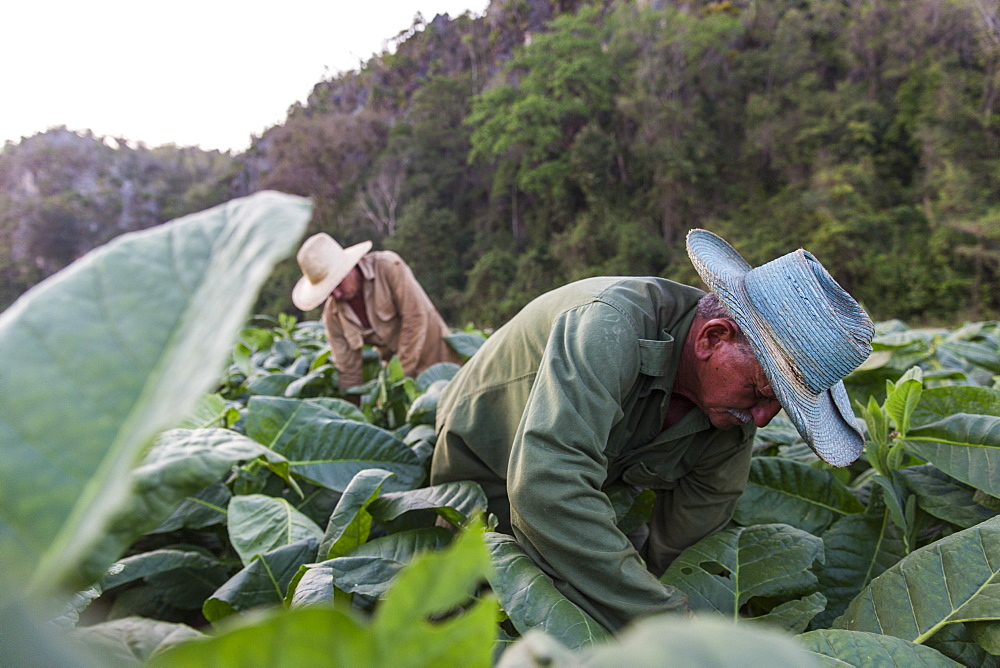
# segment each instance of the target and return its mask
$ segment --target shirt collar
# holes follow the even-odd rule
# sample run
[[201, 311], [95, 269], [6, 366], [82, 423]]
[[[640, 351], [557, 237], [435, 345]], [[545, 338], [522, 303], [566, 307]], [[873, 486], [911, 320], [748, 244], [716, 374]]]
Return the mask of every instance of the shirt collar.
[[372, 256], [371, 254], [367, 254], [360, 259], [357, 266], [358, 266], [363, 276], [366, 280], [370, 280], [374, 279], [375, 275]]

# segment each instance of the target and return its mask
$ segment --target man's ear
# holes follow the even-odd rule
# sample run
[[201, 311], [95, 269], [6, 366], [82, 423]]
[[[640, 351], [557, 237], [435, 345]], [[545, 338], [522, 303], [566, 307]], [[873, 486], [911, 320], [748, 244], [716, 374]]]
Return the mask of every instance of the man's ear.
[[703, 360], [708, 360], [722, 344], [731, 343], [736, 339], [738, 332], [735, 323], [727, 318], [714, 318], [704, 322], [698, 330], [694, 348], [697, 356]]

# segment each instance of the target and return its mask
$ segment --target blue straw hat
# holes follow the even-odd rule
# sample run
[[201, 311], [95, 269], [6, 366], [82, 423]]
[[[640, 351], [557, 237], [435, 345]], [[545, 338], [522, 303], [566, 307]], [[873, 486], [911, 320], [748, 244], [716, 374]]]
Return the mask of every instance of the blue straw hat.
[[687, 248], [690, 259], [706, 285], [724, 304], [748, 339], [781, 405], [804, 439], [822, 460], [836, 466], [846, 466], [860, 456], [865, 442], [841, 380], [869, 357], [875, 328], [864, 310], [832, 277], [811, 253], [800, 249], [753, 269], [725, 240], [706, 230], [694, 229], [687, 234]]

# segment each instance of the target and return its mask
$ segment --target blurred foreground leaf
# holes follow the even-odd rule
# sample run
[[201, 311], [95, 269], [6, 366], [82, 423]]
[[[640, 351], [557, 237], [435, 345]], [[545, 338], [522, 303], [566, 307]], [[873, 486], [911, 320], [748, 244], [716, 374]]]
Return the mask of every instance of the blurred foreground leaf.
[[371, 623], [361, 621], [349, 612], [317, 606], [232, 617], [232, 624], [221, 624], [218, 632], [203, 639], [185, 643], [152, 659], [151, 666], [206, 665], [261, 665], [261, 648], [267, 648], [268, 665], [308, 666], [317, 665], [401, 668], [450, 665], [489, 666], [495, 633], [496, 601], [488, 595], [477, 600], [469, 597], [490, 572], [490, 559], [483, 543], [481, 526], [466, 531], [447, 549], [417, 556], [399, 575]]
[[303, 198], [272, 192], [261, 192], [154, 228], [118, 237], [28, 291], [0, 316], [0, 355], [5, 361], [5, 373], [0, 376], [0, 450], [5, 465], [0, 469], [0, 561], [4, 564], [2, 597], [26, 585], [36, 594], [83, 587], [99, 577], [115, 556], [106, 554], [83, 573], [77, 568], [106, 532], [109, 520], [128, 502], [130, 470], [138, 465], [156, 434], [190, 415], [199, 397], [216, 383], [232, 342], [247, 317], [257, 291], [277, 261], [289, 255], [305, 229], [312, 206]]

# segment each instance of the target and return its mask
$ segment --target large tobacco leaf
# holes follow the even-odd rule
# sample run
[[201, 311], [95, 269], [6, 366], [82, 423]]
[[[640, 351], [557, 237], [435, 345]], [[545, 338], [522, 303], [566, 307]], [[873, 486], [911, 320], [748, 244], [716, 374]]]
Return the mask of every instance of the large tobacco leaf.
[[467, 360], [471, 358], [485, 342], [485, 338], [477, 334], [465, 332], [460, 332], [444, 337], [447, 344], [460, 355], [463, 360]]
[[822, 534], [826, 561], [813, 569], [818, 575], [819, 589], [827, 599], [826, 608], [814, 617], [811, 624], [814, 629], [829, 627], [837, 617], [841, 615], [850, 603], [873, 579], [898, 562], [907, 554], [901, 530], [890, 520], [890, 512], [884, 503], [874, 502], [866, 512], [841, 518]]
[[407, 410], [405, 418], [407, 424], [416, 425], [434, 425], [436, 420], [437, 409], [439, 401], [441, 385], [447, 384], [447, 381], [442, 381], [432, 386], [424, 393], [415, 398]]
[[347, 400], [337, 397], [318, 397], [303, 400], [307, 406], [312, 405], [320, 406], [345, 419], [349, 419], [366, 423], [367, 419], [362, 410]]
[[977, 503], [975, 499], [976, 489], [955, 479], [933, 465], [918, 465], [900, 469], [899, 473], [905, 480], [908, 487], [916, 496], [918, 504], [923, 510], [935, 517], [956, 525], [961, 528], [970, 528], [996, 515], [997, 512]]
[[952, 477], [993, 496], [1000, 496], [1000, 477], [994, 473], [1000, 469], [1000, 390], [971, 386], [932, 388], [924, 391], [911, 419], [911, 423], [917, 425], [906, 433], [904, 442], [909, 450], [933, 464]]
[[385, 494], [373, 501], [368, 510], [380, 522], [390, 522], [411, 511], [431, 510], [456, 527], [463, 527], [470, 521], [486, 512], [487, 506], [486, 496], [479, 484], [472, 481], [457, 481], [424, 488]]
[[318, 549], [317, 559], [321, 561], [341, 556], [364, 544], [368, 539], [372, 521], [372, 517], [368, 509], [370, 505], [378, 497], [385, 480], [395, 474], [381, 469], [367, 469], [356, 474], [343, 493], [330, 517], [322, 540]]
[[358, 594], [373, 598], [381, 597], [392, 585], [393, 578], [419, 554], [442, 549], [451, 541], [452, 533], [443, 527], [431, 527], [406, 531], [382, 537], [366, 542], [345, 555], [317, 563], [302, 566], [289, 587], [290, 603], [293, 607], [322, 603], [330, 604], [334, 602], [337, 590], [349, 594]]
[[226, 509], [232, 496], [231, 490], [221, 481], [216, 481], [184, 499], [167, 519], [148, 533], [152, 534], [167, 533], [181, 529], [201, 529], [211, 526], [225, 524], [226, 520]]
[[115, 666], [142, 665], [156, 654], [176, 645], [190, 640], [202, 638], [203, 634], [187, 625], [137, 617], [125, 617], [74, 630], [70, 636], [85, 644], [94, 654], [99, 663], [94, 665]]
[[496, 627], [497, 604], [489, 594], [473, 602], [469, 596], [489, 573], [490, 561], [482, 540], [481, 528], [464, 532], [448, 549], [417, 556], [399, 575], [372, 620], [364, 623], [349, 612], [318, 605], [236, 618], [231, 625], [222, 624], [218, 635], [184, 644], [153, 658], [150, 666], [207, 665], [259, 665], [262, 647], [267, 648], [267, 659], [272, 665], [392, 666], [396, 668], [439, 665], [489, 666]]
[[[967, 362], [983, 368], [994, 374], [1000, 374], [1000, 358], [995, 340], [991, 343], [958, 340], [964, 333], [959, 329], [952, 333], [938, 348], [939, 356], [943, 352], [947, 352]], [[981, 326], [985, 323], [976, 323]]]
[[822, 607], [822, 602], [815, 596], [817, 579], [811, 568], [814, 562], [823, 560], [823, 541], [815, 536], [785, 524], [763, 524], [744, 528], [727, 529], [706, 538], [682, 552], [674, 561], [660, 579], [665, 584], [674, 586], [688, 595], [690, 608], [694, 611], [716, 612], [734, 620], [740, 619], [742, 607], [755, 598], [771, 600], [790, 599], [768, 612], [751, 618], [787, 627], [789, 608], [801, 613], [794, 621], [794, 630], [801, 630]]
[[924, 389], [911, 417], [911, 424], [917, 426], [937, 421], [949, 415], [956, 413], [995, 415], [1000, 411], [1000, 391], [991, 388], [972, 386], [947, 386]]
[[375, 597], [381, 596], [390, 588], [392, 579], [418, 554], [439, 550], [447, 545], [452, 537], [449, 531], [441, 527], [431, 527], [412, 530], [386, 536], [369, 541], [343, 556], [323, 563], [331, 569], [334, 585], [341, 591]]
[[995, 656], [990, 654], [976, 643], [965, 623], [955, 623], [948, 625], [936, 633], [926, 644], [964, 666], [975, 666], [979, 668], [1000, 668], [1000, 656]]
[[981, 524], [937, 541], [912, 553], [873, 581], [850, 605], [843, 616], [836, 621], [835, 627], [889, 635], [924, 644], [945, 626], [959, 622], [986, 622], [994, 626], [1000, 619], [1000, 518], [994, 518]]
[[321, 540], [324, 532], [307, 516], [292, 506], [287, 500], [260, 494], [251, 494], [232, 497], [228, 509], [228, 529], [230, 542], [246, 567], [256, 557], [277, 548], [310, 538]]
[[242, 435], [230, 430], [214, 429], [172, 429], [160, 435], [140, 466], [130, 473], [131, 501], [109, 519], [106, 532], [76, 567], [80, 578], [89, 581], [100, 577], [106, 569], [106, 563], [118, 557], [139, 537], [158, 528], [189, 495], [195, 494], [219, 479], [238, 462], [259, 459], [271, 470], [286, 477], [288, 465], [284, 458]]
[[[310, 215], [310, 204], [303, 198], [271, 192], [263, 192], [147, 230], [120, 236], [34, 287], [0, 316], [0, 355], [5, 361], [5, 373], [0, 376], [0, 440], [4, 464], [0, 472], [0, 560], [4, 565], [4, 590], [27, 588], [39, 593], [89, 584], [76, 567], [106, 533], [108, 520], [128, 501], [131, 469], [138, 465], [156, 433], [179, 423], [218, 379], [231, 342], [246, 318], [258, 289], [275, 264], [295, 247]], [[114, 558], [108, 554], [101, 559], [105, 568]]]
[[262, 652], [266, 651], [268, 665], [283, 666], [377, 666], [372, 660], [378, 650], [362, 622], [350, 613], [322, 607], [288, 610], [272, 609], [255, 615], [235, 615], [222, 620], [213, 634], [181, 644], [154, 656], [145, 664], [151, 668], [175, 668], [179, 666], [250, 666], [261, 665]]
[[565, 647], [576, 649], [611, 639], [611, 634], [584, 611], [559, 592], [549, 578], [525, 555], [513, 537], [498, 533], [486, 533], [486, 543], [492, 556], [494, 567], [490, 580], [491, 587], [500, 600], [500, 604], [519, 633], [524, 635], [532, 631], [542, 631]]
[[425, 392], [436, 382], [441, 381], [450, 381], [461, 368], [458, 364], [451, 362], [439, 362], [432, 365], [420, 373], [415, 380], [416, 387]]
[[298, 572], [301, 565], [310, 561], [317, 551], [318, 541], [314, 538], [307, 538], [261, 554], [252, 559], [250, 564], [237, 573], [205, 601], [202, 610], [206, 619], [213, 622], [235, 613], [269, 605], [281, 605], [284, 600], [288, 586]]
[[330, 405], [319, 401], [277, 397], [256, 396], [251, 398], [247, 404], [244, 422], [244, 430], [249, 437], [274, 449], [281, 449], [294, 437], [300, 425], [314, 419], [335, 419], [343, 416]]
[[386, 489], [396, 491], [411, 488], [421, 483], [425, 475], [425, 469], [414, 451], [393, 433], [371, 424], [343, 418], [318, 403], [271, 397], [254, 397], [248, 404], [246, 423], [247, 435], [288, 458], [292, 471], [313, 483], [342, 493], [357, 473], [366, 469], [376, 468], [388, 470], [397, 476], [385, 482]]
[[834, 629], [823, 629], [809, 632], [796, 637], [802, 647], [818, 655], [833, 660], [828, 662], [820, 660], [821, 665], [828, 663], [834, 666], [865, 666], [865, 668], [895, 668], [899, 666], [922, 666], [948, 668], [957, 667], [961, 665], [934, 649], [894, 637], [872, 633]]
[[119, 569], [103, 578], [100, 584], [105, 591], [149, 576], [177, 569], [195, 570], [215, 568], [220, 565], [219, 558], [201, 551], [170, 548], [164, 548], [142, 553], [123, 559], [118, 563]]
[[206, 394], [201, 397], [192, 412], [176, 426], [180, 428], [193, 429], [230, 426], [238, 417], [238, 410], [226, 405], [225, 399], [219, 394]]
[[838, 480], [830, 471], [816, 468], [800, 462], [779, 457], [755, 457], [752, 461], [746, 490], [739, 500], [733, 518], [736, 522], [745, 526], [778, 522], [788, 524], [810, 533], [817, 533], [841, 517], [862, 512], [864, 507], [843, 483]]
[[[496, 635], [495, 623], [498, 607], [495, 598], [487, 593], [477, 599], [472, 598], [492, 573], [492, 562], [484, 541], [482, 523], [474, 522], [458, 536], [450, 547], [443, 551], [433, 551], [420, 555], [399, 573], [376, 613], [376, 626], [388, 642], [394, 643], [396, 652], [424, 653], [425, 665], [447, 665], [448, 658], [464, 665], [488, 665], [493, 641]], [[436, 620], [460, 610], [467, 607], [467, 612], [439, 625]]]

